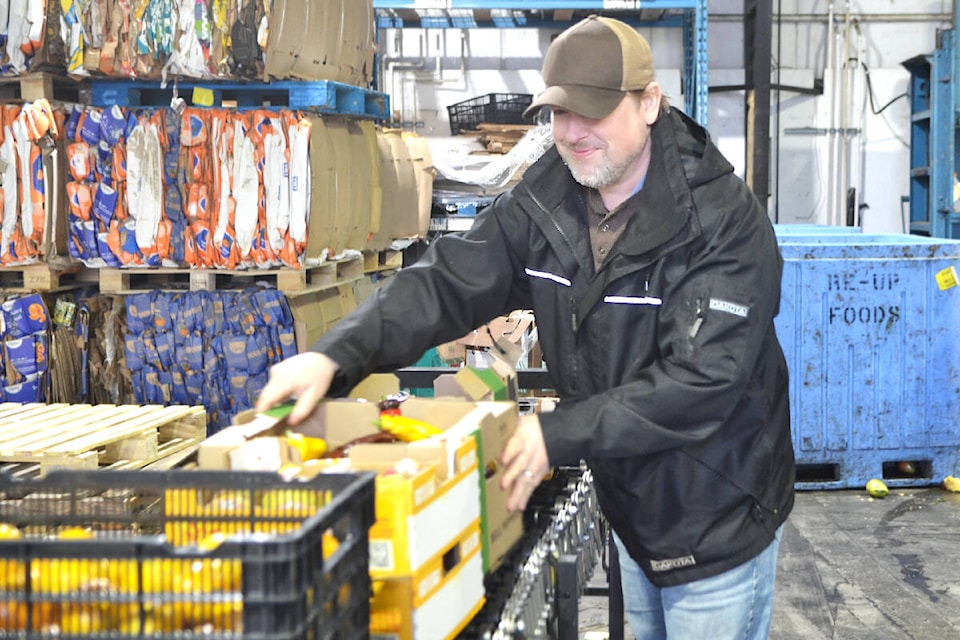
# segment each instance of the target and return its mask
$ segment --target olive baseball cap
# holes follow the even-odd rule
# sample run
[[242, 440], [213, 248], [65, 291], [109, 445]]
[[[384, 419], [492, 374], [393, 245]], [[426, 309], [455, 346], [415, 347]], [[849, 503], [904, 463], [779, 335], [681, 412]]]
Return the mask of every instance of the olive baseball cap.
[[553, 106], [593, 119], [600, 119], [610, 114], [618, 105], [628, 91], [643, 90], [655, 77], [651, 50], [646, 40], [628, 24], [612, 18], [592, 15], [562, 32], [550, 45], [545, 56], [542, 72], [546, 87], [524, 112], [524, 117], [532, 117], [542, 106]]

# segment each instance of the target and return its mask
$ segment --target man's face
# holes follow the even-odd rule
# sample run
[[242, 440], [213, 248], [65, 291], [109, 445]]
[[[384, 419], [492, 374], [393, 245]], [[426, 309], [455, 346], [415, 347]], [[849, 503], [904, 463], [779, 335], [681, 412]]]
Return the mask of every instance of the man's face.
[[620, 103], [616, 109], [603, 119], [592, 119], [557, 108], [552, 108], [552, 131], [559, 152], [577, 183], [600, 190], [611, 187], [621, 186], [632, 190], [646, 170], [649, 159], [649, 127], [656, 119], [659, 108], [659, 92], [654, 100], [646, 96], [628, 95]]

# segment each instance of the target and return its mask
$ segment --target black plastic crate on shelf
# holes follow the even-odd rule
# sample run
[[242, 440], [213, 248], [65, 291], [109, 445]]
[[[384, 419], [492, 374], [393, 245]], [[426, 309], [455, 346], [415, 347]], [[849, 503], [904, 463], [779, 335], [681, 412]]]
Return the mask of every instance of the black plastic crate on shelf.
[[491, 93], [451, 105], [447, 107], [452, 136], [466, 131], [477, 130], [479, 123], [504, 124], [524, 124], [523, 113], [532, 102], [533, 98], [532, 94]]
[[222, 640], [275, 640], [369, 638], [369, 571], [368, 530], [374, 520], [374, 473], [316, 475], [315, 479], [284, 481], [278, 474], [181, 470], [177, 471], [56, 471], [41, 479], [15, 480], [0, 474], [0, 638], [35, 639], [63, 636], [92, 640], [132, 637], [172, 640], [191, 633]]

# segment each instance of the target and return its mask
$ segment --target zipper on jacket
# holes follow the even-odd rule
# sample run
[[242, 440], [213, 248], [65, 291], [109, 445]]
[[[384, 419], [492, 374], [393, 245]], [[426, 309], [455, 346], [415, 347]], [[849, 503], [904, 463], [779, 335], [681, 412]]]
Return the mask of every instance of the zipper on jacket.
[[695, 318], [689, 332], [689, 337], [692, 339], [696, 337], [703, 323], [704, 319], [703, 302], [701, 298], [696, 298], [696, 307]]
[[571, 325], [571, 332], [572, 348], [574, 352], [569, 360], [570, 361], [569, 384], [571, 392], [575, 394], [578, 388], [578, 354], [577, 343], [579, 339], [578, 334], [578, 325], [577, 302], [575, 297], [569, 298]]

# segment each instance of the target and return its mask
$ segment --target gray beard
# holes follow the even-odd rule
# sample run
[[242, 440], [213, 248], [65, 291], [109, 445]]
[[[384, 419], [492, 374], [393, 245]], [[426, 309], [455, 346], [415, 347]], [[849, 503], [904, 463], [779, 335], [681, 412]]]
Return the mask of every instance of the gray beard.
[[564, 161], [571, 173], [574, 179], [580, 184], [588, 188], [599, 189], [615, 183], [621, 179], [626, 172], [641, 155], [642, 150], [639, 150], [633, 155], [624, 160], [625, 161], [617, 165], [603, 165], [591, 173], [581, 172], [565, 160]]

